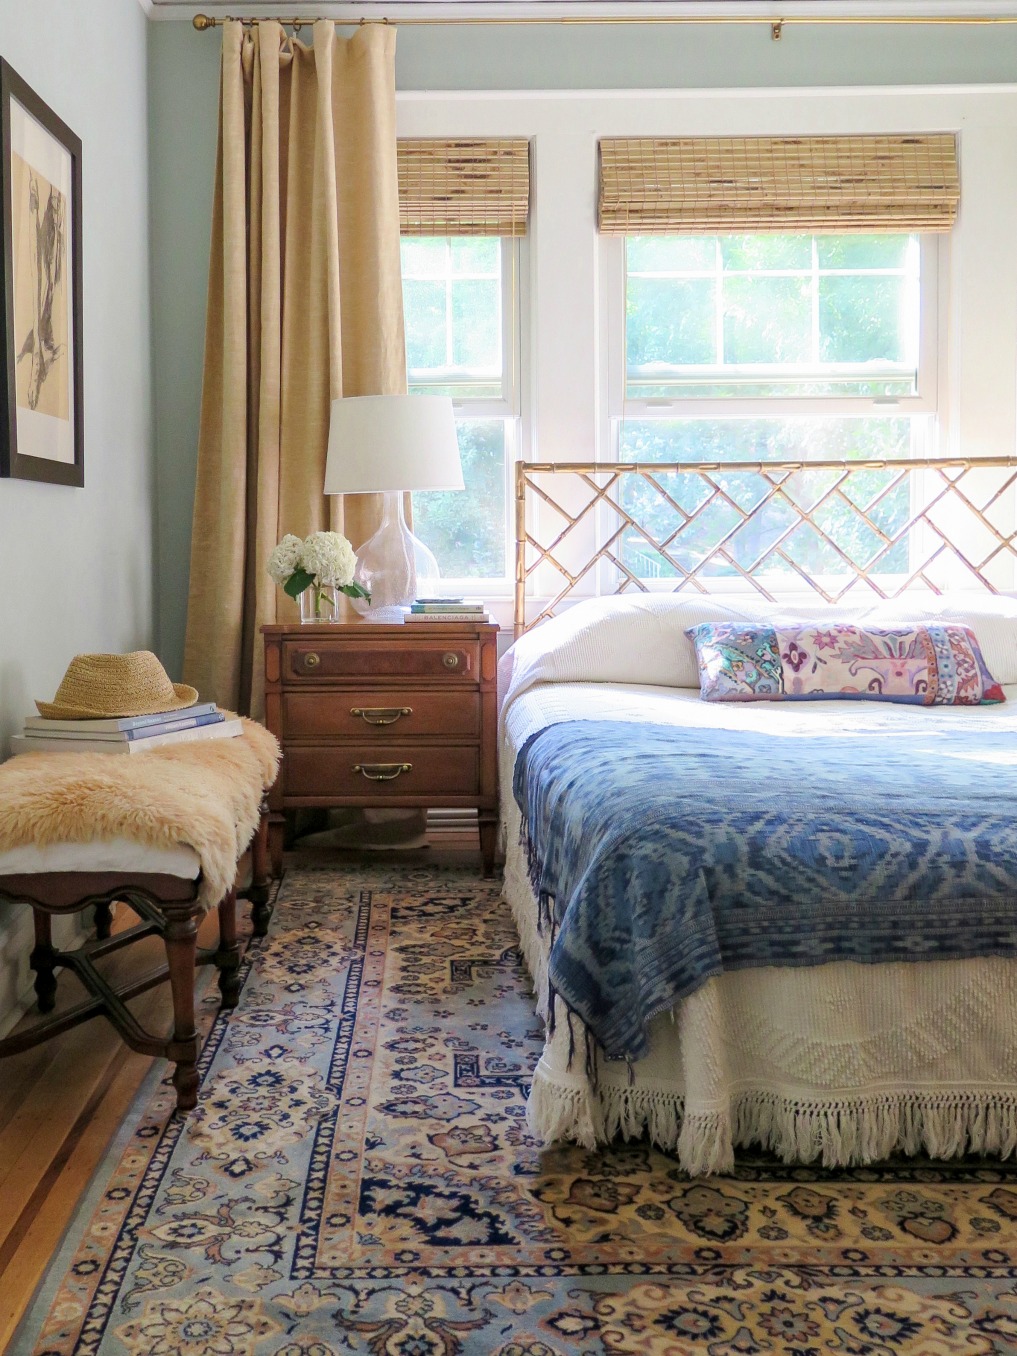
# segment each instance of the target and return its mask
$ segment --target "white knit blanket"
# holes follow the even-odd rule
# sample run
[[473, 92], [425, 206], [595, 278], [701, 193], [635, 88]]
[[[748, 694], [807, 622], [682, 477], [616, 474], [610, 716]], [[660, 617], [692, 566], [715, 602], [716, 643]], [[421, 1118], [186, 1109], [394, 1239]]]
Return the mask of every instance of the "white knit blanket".
[[[967, 1150], [1004, 1155], [1017, 1149], [1017, 974], [1011, 961], [988, 960], [870, 966], [839, 963], [812, 969], [757, 969], [719, 976], [654, 1023], [652, 1053], [633, 1070], [601, 1061], [594, 1084], [585, 1071], [585, 1032], [573, 1017], [571, 1034], [562, 1012], [535, 1073], [528, 1109], [531, 1128], [542, 1140], [573, 1139], [587, 1145], [646, 1132], [694, 1175], [731, 1169], [735, 1145], [762, 1142], [788, 1160], [822, 1159], [828, 1165], [873, 1161], [897, 1150], [947, 1157]], [[503, 661], [504, 703], [501, 768], [507, 852], [505, 891], [539, 995], [545, 991], [547, 940], [536, 933], [537, 910], [519, 843], [519, 816], [510, 791], [515, 752], [530, 734], [556, 721], [603, 718], [745, 728], [778, 721], [786, 734], [896, 729], [918, 720], [955, 729], [959, 720], [1000, 731], [1002, 749], [1017, 748], [1017, 602], [1007, 599], [944, 605], [935, 615], [951, 615], [973, 624], [990, 669], [1008, 688], [1006, 705], [980, 708], [919, 708], [868, 702], [707, 704], [694, 692], [661, 684], [695, 661], [683, 649], [685, 626], [724, 614], [715, 604], [661, 597], [578, 607], [559, 622], [529, 633]], [[896, 618], [917, 620], [933, 612], [897, 607]], [[569, 1067], [570, 1038], [577, 1052]]]

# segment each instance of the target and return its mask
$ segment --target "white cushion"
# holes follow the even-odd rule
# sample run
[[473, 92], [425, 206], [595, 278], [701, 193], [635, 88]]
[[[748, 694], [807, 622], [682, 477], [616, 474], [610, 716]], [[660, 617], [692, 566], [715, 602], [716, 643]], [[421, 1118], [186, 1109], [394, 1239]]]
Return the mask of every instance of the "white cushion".
[[125, 838], [96, 840], [85, 843], [59, 843], [48, 846], [24, 845], [0, 853], [0, 877], [15, 874], [33, 874], [53, 872], [121, 872], [129, 874], [163, 874], [191, 880], [198, 878], [201, 860], [193, 849], [185, 845], [176, 845], [166, 848], [149, 847]]
[[699, 688], [699, 676], [694, 647], [684, 631], [700, 623], [725, 621], [820, 622], [837, 619], [879, 626], [940, 620], [967, 623], [975, 633], [990, 673], [1001, 685], [1017, 684], [1017, 597], [984, 593], [954, 593], [938, 597], [924, 593], [883, 601], [828, 604], [813, 597], [782, 597], [772, 604], [761, 596], [749, 594], [706, 595], [689, 592], [632, 594], [584, 600], [525, 634], [503, 660], [499, 686], [513, 695], [537, 682], [588, 680]]

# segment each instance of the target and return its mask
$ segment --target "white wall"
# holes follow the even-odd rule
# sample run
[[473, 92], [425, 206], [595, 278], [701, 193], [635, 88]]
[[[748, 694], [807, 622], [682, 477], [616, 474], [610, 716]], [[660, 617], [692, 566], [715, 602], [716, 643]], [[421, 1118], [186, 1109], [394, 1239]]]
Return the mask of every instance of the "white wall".
[[[0, 758], [9, 752], [8, 740], [33, 708], [33, 697], [51, 697], [74, 653], [149, 648], [153, 643], [153, 442], [150, 367], [146, 18], [135, 0], [0, 0], [0, 53], [82, 140], [85, 485], [77, 488], [0, 478]], [[26, 982], [32, 923], [27, 911], [0, 908], [0, 1027]]]

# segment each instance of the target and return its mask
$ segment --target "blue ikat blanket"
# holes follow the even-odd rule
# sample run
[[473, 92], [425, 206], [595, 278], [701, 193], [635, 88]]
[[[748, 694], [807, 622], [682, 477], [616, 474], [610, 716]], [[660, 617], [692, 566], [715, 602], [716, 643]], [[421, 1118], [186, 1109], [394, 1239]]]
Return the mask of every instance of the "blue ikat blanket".
[[582, 1019], [607, 1057], [637, 1060], [648, 1052], [647, 1023], [722, 971], [755, 966], [810, 966], [830, 961], [879, 962], [1017, 955], [1017, 750], [1000, 733], [969, 730], [792, 737], [750, 732], [582, 720], [553, 725], [532, 736], [518, 753], [513, 779], [542, 926], [551, 930], [549, 989]]

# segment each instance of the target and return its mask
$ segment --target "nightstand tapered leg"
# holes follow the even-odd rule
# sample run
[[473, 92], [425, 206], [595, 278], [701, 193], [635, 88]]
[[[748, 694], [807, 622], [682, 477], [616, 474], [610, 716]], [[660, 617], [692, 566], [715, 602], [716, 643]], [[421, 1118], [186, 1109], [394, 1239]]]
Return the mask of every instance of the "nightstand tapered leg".
[[492, 876], [494, 869], [498, 826], [496, 817], [492, 815], [485, 815], [482, 811], [479, 816], [479, 834], [484, 876]]

